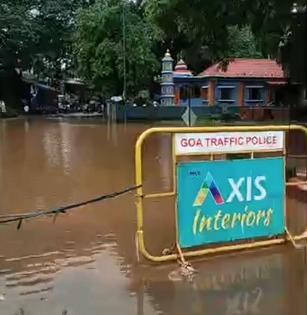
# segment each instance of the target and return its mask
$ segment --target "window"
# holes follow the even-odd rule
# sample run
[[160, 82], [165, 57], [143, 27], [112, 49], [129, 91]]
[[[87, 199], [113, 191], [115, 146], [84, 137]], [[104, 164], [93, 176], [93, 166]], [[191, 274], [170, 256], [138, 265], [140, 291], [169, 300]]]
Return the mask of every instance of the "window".
[[199, 86], [191, 86], [185, 85], [180, 87], [180, 99], [185, 100], [189, 99], [190, 96], [191, 100], [193, 98], [200, 98], [201, 95], [200, 88]]
[[219, 87], [220, 91], [220, 99], [218, 100], [223, 101], [233, 101], [234, 99], [233, 95], [234, 89], [234, 87]]
[[263, 98], [263, 87], [247, 87], [247, 100], [250, 101], [261, 101]]
[[231, 90], [227, 88], [228, 89], [223, 88], [222, 90], [221, 88], [220, 99], [223, 100], [230, 100], [231, 98]]
[[163, 66], [163, 71], [172, 71], [172, 63], [164, 63]]
[[167, 91], [168, 95], [173, 95], [173, 88], [174, 87], [170, 86], [167, 88]]
[[193, 86], [191, 89], [191, 95], [192, 93], [191, 97], [194, 98], [200, 98], [200, 87], [198, 86]]
[[165, 95], [173, 95], [174, 91], [173, 86], [162, 86], [162, 94]]
[[189, 95], [189, 92], [188, 87], [184, 86], [183, 86], [181, 87], [180, 88], [180, 99], [184, 100], [188, 99]]

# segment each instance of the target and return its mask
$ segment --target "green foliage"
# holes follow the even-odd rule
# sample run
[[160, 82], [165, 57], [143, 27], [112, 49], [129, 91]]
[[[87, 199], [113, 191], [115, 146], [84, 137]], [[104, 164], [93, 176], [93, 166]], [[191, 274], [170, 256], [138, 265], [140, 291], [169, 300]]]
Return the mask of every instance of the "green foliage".
[[33, 68], [35, 73], [40, 77], [55, 78], [61, 70], [61, 65], [65, 62], [69, 67], [70, 59], [70, 48], [72, 34], [75, 26], [75, 17], [78, 9], [83, 6], [88, 5], [86, 0], [25, 0], [21, 1], [13, 0], [2, 0], [0, 7], [0, 63], [10, 65], [18, 66], [24, 69], [28, 69]]
[[146, 0], [144, 6], [147, 20], [156, 27], [156, 34], [163, 39], [163, 50], [170, 48], [173, 54], [181, 55], [193, 70], [198, 71], [214, 61], [218, 61], [222, 58], [227, 47], [227, 20], [224, 15], [226, 8], [226, 3], [229, 1], [211, 0], [204, 1], [200, 0], [187, 1], [185, 0]]
[[229, 47], [227, 52], [228, 58], [259, 58], [263, 57], [261, 53], [257, 48], [256, 41], [255, 37], [251, 30], [249, 26], [237, 27], [239, 26], [229, 26], [228, 29], [228, 37]]
[[[293, 0], [233, 0], [229, 1], [221, 0], [146, 0], [144, 6], [147, 19], [156, 26], [158, 36], [162, 36], [164, 42], [163, 49], [169, 46], [173, 53], [182, 55], [193, 70], [199, 71], [207, 65], [230, 56], [243, 56], [246, 52], [246, 57], [270, 56], [275, 58], [278, 53], [278, 48], [281, 37], [286, 31], [291, 23], [291, 8], [293, 4]], [[256, 38], [253, 39], [252, 32]]]
[[[151, 28], [142, 18], [133, 4], [126, 1], [114, 0], [100, 0], [92, 6], [80, 12], [75, 39], [75, 49], [78, 61], [80, 73], [89, 82], [96, 88], [108, 95], [114, 94], [121, 95], [123, 92], [124, 68], [124, 56], [126, 56], [127, 91], [129, 95], [147, 87], [159, 65], [157, 60], [151, 49], [153, 43], [152, 32]], [[124, 50], [123, 31], [123, 15], [125, 23], [125, 48]]]
[[[301, 65], [305, 57], [303, 49], [297, 49], [297, 54], [292, 53], [304, 38], [297, 25], [302, 23], [290, 13], [294, 0], [137, 0], [133, 2], [126, 0], [0, 0], [0, 66], [6, 66], [9, 72], [17, 65], [24, 69], [33, 69], [38, 78], [57, 79], [63, 77], [63, 73], [76, 74], [76, 60], [79, 72], [93, 86], [109, 95], [123, 93], [124, 56], [123, 49], [123, 7], [125, 5], [127, 92], [136, 95], [139, 90], [147, 89], [152, 78], [159, 70], [159, 60], [167, 48], [171, 49], [173, 56], [183, 57], [192, 70], [198, 72], [214, 62], [230, 58], [235, 57], [277, 57], [280, 47], [283, 51], [282, 64], [288, 64], [291, 58], [290, 68], [305, 71]], [[293, 32], [296, 39], [291, 51], [289, 45]], [[307, 4], [307, 0], [296, 1], [301, 5]]]
[[0, 5], [0, 64], [16, 64], [18, 58], [25, 57], [26, 60], [29, 56], [29, 53], [32, 47], [39, 42], [38, 34], [39, 32], [39, 26], [35, 21], [33, 17], [30, 13], [31, 7], [30, 3], [25, 1], [24, 3], [16, 1], [4, 0]]
[[0, 97], [6, 101], [8, 107], [19, 108], [22, 89], [22, 83], [19, 77], [15, 71], [16, 67], [22, 70], [34, 70], [35, 78], [48, 81], [52, 83], [53, 79], [60, 79], [63, 73], [62, 68], [64, 63], [68, 71], [71, 64], [70, 50], [72, 33], [75, 25], [75, 18], [78, 8], [88, 4], [86, 0], [2, 0], [0, 4]]

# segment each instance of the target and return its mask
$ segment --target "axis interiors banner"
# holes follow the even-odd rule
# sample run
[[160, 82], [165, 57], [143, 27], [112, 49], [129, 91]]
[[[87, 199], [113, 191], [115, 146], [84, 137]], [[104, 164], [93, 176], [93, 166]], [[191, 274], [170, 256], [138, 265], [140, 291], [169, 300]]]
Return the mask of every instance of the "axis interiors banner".
[[177, 167], [178, 197], [177, 215], [179, 244], [183, 248], [187, 248], [206, 244], [231, 242], [236, 240], [251, 239], [262, 237], [271, 237], [284, 233], [284, 205], [285, 191], [284, 162], [283, 158], [272, 158], [237, 160], [194, 162], [179, 163]]

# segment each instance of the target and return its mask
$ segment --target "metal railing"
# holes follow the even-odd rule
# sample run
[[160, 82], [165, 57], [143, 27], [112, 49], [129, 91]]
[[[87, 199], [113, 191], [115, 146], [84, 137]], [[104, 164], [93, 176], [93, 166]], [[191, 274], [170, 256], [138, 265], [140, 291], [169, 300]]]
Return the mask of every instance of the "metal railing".
[[[171, 135], [183, 133], [203, 133], [232, 132], [248, 132], [271, 131], [282, 131], [286, 133], [293, 131], [298, 131], [304, 134], [305, 139], [307, 139], [307, 128], [299, 125], [282, 125], [280, 126], [272, 125], [266, 126], [235, 126], [213, 127], [170, 127], [152, 128], [147, 130], [140, 135], [135, 146], [135, 185], [138, 187], [136, 191], [137, 224], [136, 239], [137, 250], [146, 258], [154, 262], [160, 262], [178, 259], [178, 254], [171, 254], [156, 256], [150, 253], [147, 249], [144, 239], [144, 210], [143, 203], [144, 199], [153, 198], [160, 198], [173, 196], [177, 196], [176, 177], [176, 168], [177, 158], [175, 150], [174, 138], [172, 141], [172, 188], [170, 192], [152, 193], [145, 193], [143, 187], [143, 161], [142, 148], [146, 139], [155, 134], [171, 134]], [[193, 257], [211, 254], [224, 253], [236, 250], [250, 249], [284, 243], [288, 240], [298, 241], [307, 238], [305, 234], [293, 236], [289, 235], [288, 229], [285, 226], [285, 232], [283, 236], [275, 239], [255, 240], [255, 241], [237, 244], [224, 245], [211, 248], [193, 249], [182, 253], [184, 257]], [[307, 185], [307, 180], [292, 182], [287, 182], [285, 186], [294, 186]], [[176, 225], [176, 237], [178, 246], [178, 231]], [[249, 152], [252, 159], [255, 152]], [[286, 149], [281, 154], [286, 157]], [[285, 216], [288, 214], [285, 209]], [[215, 159], [212, 155], [211, 160]]]

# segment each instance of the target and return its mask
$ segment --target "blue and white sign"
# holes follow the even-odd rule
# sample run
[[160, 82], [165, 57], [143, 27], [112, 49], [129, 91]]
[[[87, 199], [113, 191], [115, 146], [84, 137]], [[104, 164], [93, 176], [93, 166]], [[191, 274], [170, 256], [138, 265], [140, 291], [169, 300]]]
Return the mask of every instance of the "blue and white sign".
[[273, 158], [238, 160], [191, 162], [179, 163], [177, 167], [178, 194], [177, 218], [179, 243], [182, 248], [187, 248], [206, 244], [230, 242], [238, 240], [277, 236], [284, 233], [285, 228], [284, 215], [285, 182], [284, 173], [284, 158]]

